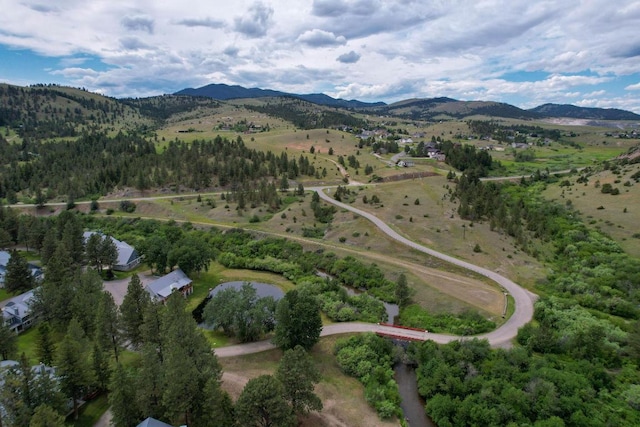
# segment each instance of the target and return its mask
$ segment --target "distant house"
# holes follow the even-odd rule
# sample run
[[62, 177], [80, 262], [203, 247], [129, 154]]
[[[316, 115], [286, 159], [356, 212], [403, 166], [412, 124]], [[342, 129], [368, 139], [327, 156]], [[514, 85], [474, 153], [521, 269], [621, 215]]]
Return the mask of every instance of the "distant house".
[[[0, 251], [0, 288], [4, 288], [5, 279], [7, 266], [9, 261], [11, 257], [10, 253], [6, 251]], [[40, 281], [43, 277], [43, 272], [41, 268], [33, 264], [29, 263], [28, 265], [32, 275], [36, 281]]]
[[412, 167], [414, 166], [414, 162], [407, 160], [400, 160], [395, 164], [399, 167]]
[[2, 309], [2, 317], [4, 322], [10, 329], [16, 333], [19, 333], [27, 329], [32, 326], [34, 319], [32, 314], [31, 305], [34, 299], [34, 289], [10, 299]]
[[158, 420], [154, 418], [149, 417], [137, 425], [136, 427], [172, 427], [171, 425]]
[[87, 231], [83, 233], [84, 242], [86, 243], [91, 235], [95, 234], [99, 234], [105, 238], [110, 238], [116, 246], [118, 253], [118, 258], [116, 263], [113, 267], [113, 270], [122, 271], [127, 271], [131, 270], [140, 264], [142, 258], [135, 248], [134, 248], [125, 242], [120, 241], [110, 236], [106, 236], [96, 232], [91, 231]]
[[166, 275], [150, 283], [146, 287], [147, 291], [149, 292], [153, 300], [164, 302], [173, 292], [180, 292], [185, 297], [191, 294], [193, 290], [192, 280], [186, 276], [186, 275], [181, 269], [177, 269]]

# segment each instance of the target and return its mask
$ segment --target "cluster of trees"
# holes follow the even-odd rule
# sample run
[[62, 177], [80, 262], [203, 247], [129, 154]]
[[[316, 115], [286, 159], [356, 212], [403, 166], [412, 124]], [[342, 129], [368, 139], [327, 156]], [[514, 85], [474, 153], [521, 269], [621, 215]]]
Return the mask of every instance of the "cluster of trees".
[[371, 333], [367, 333], [337, 340], [334, 350], [337, 361], [343, 372], [358, 379], [365, 387], [365, 400], [374, 407], [381, 418], [386, 419], [395, 416], [402, 417], [402, 412], [400, 405], [401, 398], [398, 390], [398, 386], [394, 379], [393, 365], [398, 359], [397, 349], [391, 341]]
[[233, 336], [238, 338], [240, 342], [249, 342], [258, 340], [275, 328], [275, 319], [276, 303], [273, 297], [258, 297], [256, 289], [249, 283], [245, 282], [240, 289], [228, 288], [220, 291], [210, 299], [203, 310], [203, 318], [206, 325], [215, 329], [221, 329], [228, 336]]
[[214, 109], [219, 108], [220, 103], [213, 99], [205, 97], [200, 97], [173, 95], [162, 95], [160, 96], [141, 98], [125, 98], [118, 100], [118, 102], [129, 106], [135, 109], [142, 115], [154, 119], [159, 125], [173, 115], [191, 111], [200, 108], [205, 108]]
[[277, 369], [275, 375], [262, 375], [248, 381], [238, 399], [233, 412], [235, 419], [228, 423], [220, 423], [214, 425], [236, 426], [273, 426], [292, 427], [297, 424], [296, 416], [323, 409], [322, 402], [314, 392], [314, 388], [320, 379], [320, 373], [311, 358], [301, 346], [297, 346], [285, 351]]
[[520, 347], [508, 350], [491, 350], [486, 340], [455, 341], [441, 347], [430, 341], [412, 346], [413, 356], [418, 363], [418, 387], [420, 394], [427, 399], [426, 411], [438, 426], [459, 426], [476, 425], [499, 426], [513, 425], [566, 426], [637, 425], [640, 421], [637, 409], [637, 387], [638, 373], [634, 366], [623, 367], [617, 378], [600, 363], [545, 354], [534, 356], [529, 349]]
[[325, 204], [320, 201], [320, 197], [318, 193], [314, 192], [312, 196], [311, 203], [311, 208], [317, 221], [324, 224], [328, 224], [333, 220], [333, 216], [337, 210], [336, 210], [335, 206]]
[[504, 125], [492, 120], [488, 121], [484, 120], [469, 120], [467, 123], [470, 132], [481, 137], [491, 138], [500, 142], [507, 142], [519, 135], [529, 135], [534, 138], [542, 139], [547, 138], [554, 141], [559, 141], [562, 135], [561, 130], [555, 129], [543, 128], [539, 126], [519, 124]]
[[465, 175], [461, 177], [455, 193], [460, 199], [460, 213], [490, 220], [492, 228], [498, 228], [513, 236], [522, 248], [541, 258], [550, 266], [552, 273], [538, 284], [542, 297], [535, 303], [534, 322], [520, 329], [517, 339], [520, 346], [510, 350], [491, 350], [485, 341], [463, 341], [441, 346], [429, 342], [414, 346], [414, 357], [418, 365], [419, 392], [427, 399], [427, 412], [439, 426], [488, 425], [584, 426], [635, 425], [639, 424], [640, 391], [639, 387], [640, 338], [639, 305], [640, 261], [625, 254], [614, 241], [585, 225], [571, 208], [543, 199], [541, 194], [550, 177], [539, 172], [530, 179], [523, 179], [519, 185], [509, 184], [482, 183]]
[[136, 246], [148, 265], [159, 274], [164, 274], [167, 269], [172, 270], [176, 266], [183, 270], [185, 274], [198, 273], [203, 270], [207, 271], [210, 263], [214, 256], [214, 251], [208, 240], [211, 234], [198, 230], [186, 230], [171, 222], [160, 224], [147, 230], [152, 232], [143, 239], [136, 239], [140, 242]]
[[264, 105], [253, 105], [245, 104], [244, 108], [266, 114], [273, 117], [277, 117], [291, 123], [296, 127], [300, 129], [314, 129], [329, 128], [341, 126], [345, 126], [361, 128], [367, 124], [364, 121], [353, 116], [353, 115], [327, 109], [319, 111], [316, 105], [307, 102], [302, 100], [291, 98], [284, 98], [272, 103], [267, 103]]
[[63, 90], [53, 85], [46, 86], [40, 85], [27, 88], [12, 86], [0, 86], [0, 126], [9, 126], [14, 128], [23, 139], [41, 139], [61, 137], [74, 137], [78, 135], [78, 127], [84, 125], [88, 127], [93, 125], [108, 124], [112, 125], [123, 120], [127, 112], [132, 113], [126, 106], [113, 99], [106, 98], [100, 99], [94, 96], [83, 96], [72, 90]]
[[26, 140], [21, 144], [10, 144], [0, 136], [0, 156], [3, 160], [1, 165], [0, 197], [14, 198], [19, 193], [41, 204], [59, 195], [67, 195], [70, 200], [95, 195], [104, 195], [116, 187], [133, 187], [143, 190], [153, 187], [176, 185], [184, 186], [197, 190], [213, 186], [241, 188], [244, 183], [283, 176], [293, 179], [303, 172], [312, 176], [317, 172], [305, 157], [289, 159], [286, 153], [279, 155], [247, 148], [239, 136], [234, 142], [217, 136], [214, 140], [186, 142], [171, 141], [161, 153], [157, 153], [153, 142], [135, 133], [111, 135], [96, 131], [81, 136], [74, 141], [61, 141], [55, 144]]
[[458, 314], [446, 313], [434, 314], [427, 311], [418, 305], [412, 304], [403, 309], [400, 314], [400, 323], [406, 326], [426, 329], [432, 332], [445, 332], [463, 336], [479, 334], [493, 330], [496, 326], [495, 322], [485, 318], [477, 312], [468, 310]]

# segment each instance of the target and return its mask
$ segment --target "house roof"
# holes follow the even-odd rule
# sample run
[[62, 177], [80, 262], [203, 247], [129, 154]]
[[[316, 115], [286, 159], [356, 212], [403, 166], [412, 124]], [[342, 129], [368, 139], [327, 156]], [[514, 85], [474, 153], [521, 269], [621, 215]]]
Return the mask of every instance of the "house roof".
[[6, 267], [11, 256], [11, 254], [7, 251], [0, 251], [0, 266], [2, 266]]
[[101, 233], [92, 231], [87, 231], [83, 233], [83, 237], [85, 242], [86, 243], [91, 235], [96, 234], [103, 236], [103, 238], [108, 237], [112, 240], [115, 245], [117, 249], [118, 255], [118, 259], [116, 265], [120, 265], [125, 266], [137, 258], [139, 258], [138, 252], [130, 245], [125, 242], [116, 239], [110, 236], [106, 236]]
[[148, 284], [146, 289], [155, 297], [166, 298], [175, 290], [179, 290], [192, 283], [191, 279], [187, 277], [185, 273], [181, 269], [177, 269], [166, 275]]
[[[0, 283], [3, 283], [5, 279], [7, 267], [9, 261], [11, 257], [11, 253], [7, 251], [0, 251]], [[33, 277], [37, 279], [43, 274], [41, 268], [31, 263], [28, 263], [28, 267]]]
[[137, 427], [172, 427], [171, 425], [163, 422], [151, 417], [149, 417], [136, 426]]
[[31, 302], [34, 297], [34, 289], [12, 298], [7, 301], [5, 305], [2, 309], [3, 317], [5, 319], [10, 319], [16, 317], [22, 319], [29, 314], [30, 310], [30, 306]]

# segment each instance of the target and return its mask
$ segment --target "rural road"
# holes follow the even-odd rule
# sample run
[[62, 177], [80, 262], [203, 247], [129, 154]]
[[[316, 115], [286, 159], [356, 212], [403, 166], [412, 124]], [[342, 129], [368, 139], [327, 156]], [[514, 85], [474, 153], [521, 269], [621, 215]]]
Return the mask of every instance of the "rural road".
[[[512, 339], [516, 337], [518, 329], [530, 321], [533, 316], [533, 303], [536, 296], [500, 274], [439, 252], [421, 245], [402, 236], [377, 217], [367, 212], [337, 201], [322, 191], [327, 187], [318, 187], [308, 189], [317, 192], [322, 199], [332, 204], [360, 215], [369, 220], [388, 236], [412, 248], [455, 265], [459, 266], [482, 275], [497, 283], [514, 298], [515, 310], [511, 317], [499, 328], [491, 332], [473, 337], [481, 339], [487, 339], [492, 347], [510, 347]], [[431, 340], [442, 344], [464, 338], [454, 335], [440, 334], [395, 328], [390, 326], [376, 324], [353, 322], [346, 322], [324, 326], [320, 336], [325, 336], [344, 333], [369, 332], [388, 334], [415, 340]], [[276, 347], [268, 340], [219, 348], [215, 350], [216, 355], [221, 358], [232, 357], [269, 350]]]
[[[477, 336], [479, 338], [486, 338], [493, 347], [509, 346], [510, 342], [517, 334], [518, 329], [530, 321], [533, 316], [533, 303], [535, 296], [507, 278], [495, 272], [439, 252], [419, 244], [406, 238], [398, 233], [381, 220], [372, 214], [344, 203], [337, 201], [325, 193], [322, 188], [309, 188], [317, 192], [321, 198], [327, 202], [360, 215], [369, 220], [388, 236], [414, 249], [453, 264], [485, 276], [497, 283], [512, 296], [515, 302], [515, 310], [512, 316], [499, 328], [489, 333]], [[434, 334], [429, 334], [426, 339], [441, 340], [446, 339], [450, 341], [458, 337]]]

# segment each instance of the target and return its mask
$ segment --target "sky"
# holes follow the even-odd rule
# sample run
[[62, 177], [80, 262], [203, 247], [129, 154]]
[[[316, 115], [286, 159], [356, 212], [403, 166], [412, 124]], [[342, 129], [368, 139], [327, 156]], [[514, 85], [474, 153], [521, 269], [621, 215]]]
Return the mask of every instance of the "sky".
[[413, 98], [449, 97], [462, 100], [502, 101], [527, 109], [546, 103], [570, 104], [587, 107], [618, 108], [640, 113], [640, 0], [239, 0], [0, 0], [0, 82], [19, 85], [51, 83], [84, 88], [113, 97], [146, 97], [214, 83], [234, 84], [295, 93], [323, 93], [337, 98], [392, 102]]

